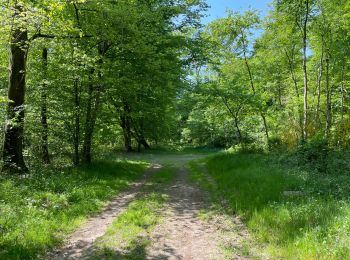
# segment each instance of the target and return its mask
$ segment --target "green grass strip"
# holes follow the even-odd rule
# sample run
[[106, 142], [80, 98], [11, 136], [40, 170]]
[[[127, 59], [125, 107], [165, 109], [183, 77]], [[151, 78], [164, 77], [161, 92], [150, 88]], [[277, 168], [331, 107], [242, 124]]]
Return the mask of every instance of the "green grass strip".
[[161, 219], [159, 212], [163, 207], [166, 200], [166, 196], [159, 193], [151, 193], [143, 198], [135, 201], [130, 204], [126, 211], [119, 216], [108, 229], [105, 235], [97, 240], [95, 244], [95, 250], [93, 258], [96, 259], [146, 259], [146, 248], [150, 242], [149, 234], [158, 223], [160, 223]]

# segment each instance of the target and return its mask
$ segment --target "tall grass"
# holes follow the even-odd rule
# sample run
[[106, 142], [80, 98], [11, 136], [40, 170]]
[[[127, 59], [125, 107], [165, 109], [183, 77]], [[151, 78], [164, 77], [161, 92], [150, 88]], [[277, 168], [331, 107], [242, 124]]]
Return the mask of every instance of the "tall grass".
[[291, 259], [350, 259], [350, 175], [346, 174], [334, 176], [317, 174], [288, 168], [282, 164], [278, 165], [271, 157], [264, 155], [242, 154], [223, 154], [207, 160], [207, 166], [209, 173], [217, 183], [215, 193], [219, 193], [221, 197], [227, 200], [229, 209], [242, 217], [248, 228], [262, 249], [262, 255], [267, 253], [274, 258]]
[[33, 173], [24, 177], [16, 176], [12, 177], [6, 176], [0, 176], [0, 259], [31, 259], [36, 258], [47, 250], [61, 243], [66, 235], [74, 230], [88, 216], [97, 212], [104, 204], [108, 200], [124, 189], [144, 171], [147, 165], [143, 163], [134, 163], [125, 161], [109, 162], [99, 161], [90, 166], [61, 172], [50, 171]]

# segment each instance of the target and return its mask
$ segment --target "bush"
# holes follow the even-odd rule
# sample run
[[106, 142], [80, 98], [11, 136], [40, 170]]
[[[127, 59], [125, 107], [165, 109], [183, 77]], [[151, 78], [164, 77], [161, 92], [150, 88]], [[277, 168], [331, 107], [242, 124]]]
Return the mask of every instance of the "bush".
[[274, 152], [282, 152], [286, 150], [287, 148], [285, 144], [282, 141], [280, 137], [270, 137], [268, 141], [268, 147], [269, 151]]
[[310, 139], [307, 143], [301, 144], [296, 152], [299, 164], [308, 166], [312, 166], [316, 171], [324, 173], [328, 173], [328, 157], [330, 150], [328, 145], [328, 141], [323, 136], [319, 134]]

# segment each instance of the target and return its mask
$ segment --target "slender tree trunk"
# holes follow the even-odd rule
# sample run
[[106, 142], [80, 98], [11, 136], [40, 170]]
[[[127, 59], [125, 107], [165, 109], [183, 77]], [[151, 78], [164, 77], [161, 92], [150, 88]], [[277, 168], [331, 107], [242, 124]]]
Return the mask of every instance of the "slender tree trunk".
[[[42, 160], [44, 164], [49, 164], [50, 162], [49, 150], [48, 145], [48, 132], [47, 111], [47, 84], [43, 82], [42, 86], [41, 97], [41, 115], [42, 135], [41, 139]], [[47, 76], [48, 56], [48, 52], [47, 48], [43, 48], [42, 54], [43, 70], [43, 75], [45, 79]]]
[[265, 114], [262, 112], [261, 111], [261, 116], [263, 121], [265, 133], [266, 139], [268, 143], [269, 141], [269, 134], [267, 122]]
[[121, 117], [121, 126], [123, 130], [124, 141], [124, 145], [126, 152], [131, 152], [133, 151], [132, 147], [132, 143], [131, 124], [130, 113], [130, 109], [127, 103], [125, 102], [124, 101], [124, 106], [122, 114], [120, 117]]
[[308, 138], [308, 82], [307, 61], [307, 39], [308, 35], [307, 30], [309, 15], [309, 0], [305, 0], [305, 5], [306, 10], [305, 17], [302, 30], [303, 32], [303, 64], [304, 84], [304, 105], [303, 109], [304, 109], [303, 135], [303, 139], [305, 142]]
[[322, 46], [320, 62], [320, 66], [318, 70], [317, 77], [317, 95], [316, 114], [316, 121], [318, 126], [322, 125], [321, 124], [320, 115], [320, 109], [321, 93], [321, 89], [323, 73], [323, 69], [324, 53], [324, 35], [322, 35]]
[[[244, 52], [244, 58], [246, 67], [248, 72], [250, 84], [254, 95], [256, 94], [256, 92], [252, 75], [251, 70], [246, 54], [245, 50]], [[263, 122], [265, 134], [267, 142], [268, 142], [269, 138], [269, 132], [266, 117], [261, 107], [259, 107], [259, 112]]]
[[328, 140], [330, 133], [330, 131], [332, 123], [332, 113], [331, 94], [330, 84], [329, 71], [329, 57], [327, 57], [326, 62], [326, 103], [327, 101], [326, 110], [326, 137]]
[[[97, 115], [100, 105], [100, 100], [102, 92], [102, 86], [100, 82], [102, 81], [102, 76], [101, 71], [98, 71], [99, 82], [95, 87], [92, 79], [95, 69], [91, 69], [90, 80], [88, 88], [88, 95], [86, 116], [85, 129], [85, 133], [83, 147], [83, 162], [89, 164], [92, 160], [91, 150], [92, 150], [93, 137], [94, 131]], [[104, 41], [99, 44], [98, 48], [98, 52], [100, 56], [99, 62], [98, 62], [100, 66], [99, 69], [102, 69], [103, 57], [106, 53], [109, 47], [107, 42]]]
[[345, 94], [344, 77], [345, 65], [343, 61], [343, 63], [341, 73], [341, 96], [342, 94], [341, 101], [341, 121], [343, 121], [344, 117], [344, 108]]
[[290, 57], [287, 50], [285, 50], [286, 56], [288, 61], [290, 73], [291, 73], [291, 77], [293, 81], [294, 85], [295, 92], [298, 99], [299, 99], [300, 95], [299, 96], [298, 83], [297, 78], [295, 72], [293, 64], [294, 64], [294, 56], [292, 53], [292, 57]]
[[282, 78], [278, 77], [278, 83], [277, 81], [278, 87], [278, 94], [277, 98], [278, 98], [279, 107], [282, 108], [283, 104], [282, 106], [282, 93], [283, 95], [282, 91], [283, 92], [281, 87], [282, 83], [281, 79]]
[[80, 160], [79, 150], [80, 136], [80, 103], [79, 86], [79, 82], [77, 77], [74, 81], [74, 124], [73, 145], [74, 148], [73, 163], [76, 167], [79, 164]]
[[[242, 29], [241, 28], [241, 33], [243, 45], [243, 50], [244, 60], [248, 73], [250, 83], [254, 96], [256, 93], [252, 74], [249, 62], [248, 63], [247, 52], [247, 45], [245, 41], [245, 35]], [[269, 132], [266, 117], [262, 108], [259, 105], [259, 112], [261, 117], [263, 121], [266, 139], [267, 143], [269, 140]]]
[[82, 155], [83, 157], [83, 162], [87, 164], [91, 163], [92, 158], [91, 153], [92, 142], [93, 128], [93, 121], [92, 117], [94, 86], [93, 82], [92, 77], [94, 70], [92, 70], [90, 76], [88, 87], [88, 96], [86, 108], [85, 125], [85, 131]]
[[133, 151], [132, 146], [132, 140], [131, 121], [130, 115], [131, 111], [129, 106], [127, 102], [123, 99], [122, 102], [122, 108], [111, 96], [111, 101], [117, 112], [120, 118], [120, 125], [121, 127], [123, 132], [124, 146], [126, 152], [131, 152]]
[[234, 118], [234, 122], [235, 126], [238, 136], [238, 140], [241, 145], [243, 142], [242, 134], [240, 129], [239, 124], [238, 118], [236, 115]]
[[83, 162], [87, 164], [91, 163], [92, 159], [92, 151], [91, 153], [92, 147], [93, 137], [96, 121], [97, 115], [100, 105], [100, 101], [102, 89], [101, 85], [94, 86], [92, 79], [93, 72], [92, 70], [91, 75], [90, 82], [88, 88], [88, 95], [86, 115], [85, 128], [85, 133], [83, 147]]
[[[3, 159], [3, 172], [16, 173], [27, 172], [28, 170], [25, 164], [23, 154], [23, 148], [24, 116], [25, 118], [24, 109], [24, 104], [26, 84], [26, 64], [28, 45], [27, 47], [28, 35], [26, 28], [15, 25], [11, 32], [10, 57], [8, 97], [9, 101], [7, 107], [7, 115], [4, 132]], [[20, 4], [16, 4], [15, 9], [14, 20], [21, 19], [24, 13], [23, 8]]]
[[243, 107], [239, 107], [236, 112], [233, 111], [231, 107], [230, 107], [226, 98], [222, 96], [221, 98], [229, 113], [232, 117], [234, 121], [234, 125], [236, 129], [238, 136], [238, 140], [239, 144], [242, 144], [243, 142], [243, 138], [239, 125], [239, 115], [242, 108]]
[[299, 104], [300, 100], [300, 98], [298, 82], [295, 72], [294, 65], [294, 60], [295, 56], [294, 51], [294, 47], [293, 49], [293, 53], [290, 58], [287, 49], [285, 52], [288, 60], [289, 66], [290, 71], [291, 75], [294, 85], [295, 93], [297, 98], [298, 104], [298, 115], [300, 131], [302, 139], [303, 139], [303, 107]]

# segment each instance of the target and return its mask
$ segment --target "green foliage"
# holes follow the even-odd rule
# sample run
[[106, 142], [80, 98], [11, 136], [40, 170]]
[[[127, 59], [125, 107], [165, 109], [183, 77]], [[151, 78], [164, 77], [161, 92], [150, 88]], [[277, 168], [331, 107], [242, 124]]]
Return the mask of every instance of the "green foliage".
[[39, 171], [30, 175], [16, 177], [2, 176], [0, 182], [0, 207], [1, 211], [0, 222], [1, 235], [0, 240], [0, 259], [25, 259], [33, 258], [61, 243], [66, 235], [71, 232], [89, 216], [101, 209], [104, 203], [123, 190], [144, 171], [147, 164], [124, 161], [100, 161], [90, 166], [76, 169], [60, 171], [48, 169]]
[[316, 135], [305, 144], [300, 145], [300, 148], [295, 152], [301, 165], [309, 165], [313, 167], [316, 171], [326, 173], [328, 172], [328, 167], [327, 162], [330, 151], [328, 142], [323, 135]]
[[274, 152], [284, 152], [286, 148], [281, 139], [282, 138], [276, 137], [270, 137], [268, 143], [268, 145], [269, 151]]
[[[184, 141], [191, 140], [197, 144], [211, 144], [228, 147], [252, 139], [259, 145], [263, 143], [274, 150], [295, 150], [303, 139], [303, 129], [308, 131], [311, 144], [320, 132], [324, 132], [330, 149], [347, 147], [349, 143], [347, 139], [349, 106], [346, 98], [349, 86], [349, 55], [348, 36], [343, 36], [349, 34], [347, 1], [340, 1], [336, 6], [332, 1], [273, 1], [269, 14], [262, 21], [254, 11], [248, 11], [243, 14], [228, 11], [226, 17], [216, 19], [205, 27], [200, 38], [207, 43], [207, 48], [202, 51], [208, 58], [204, 64], [199, 64], [195, 69], [195, 78], [193, 91], [185, 96], [187, 105], [192, 102], [187, 115], [183, 135]], [[303, 71], [303, 26], [306, 22], [306, 41], [307, 49], [306, 72]], [[304, 77], [307, 76], [308, 89], [307, 90], [308, 98], [304, 101]], [[263, 34], [253, 38], [253, 32], [261, 28]], [[305, 113], [308, 118], [307, 127], [303, 122]], [[267, 135], [280, 143], [272, 144]], [[240, 131], [242, 136], [241, 141], [237, 140]]]

